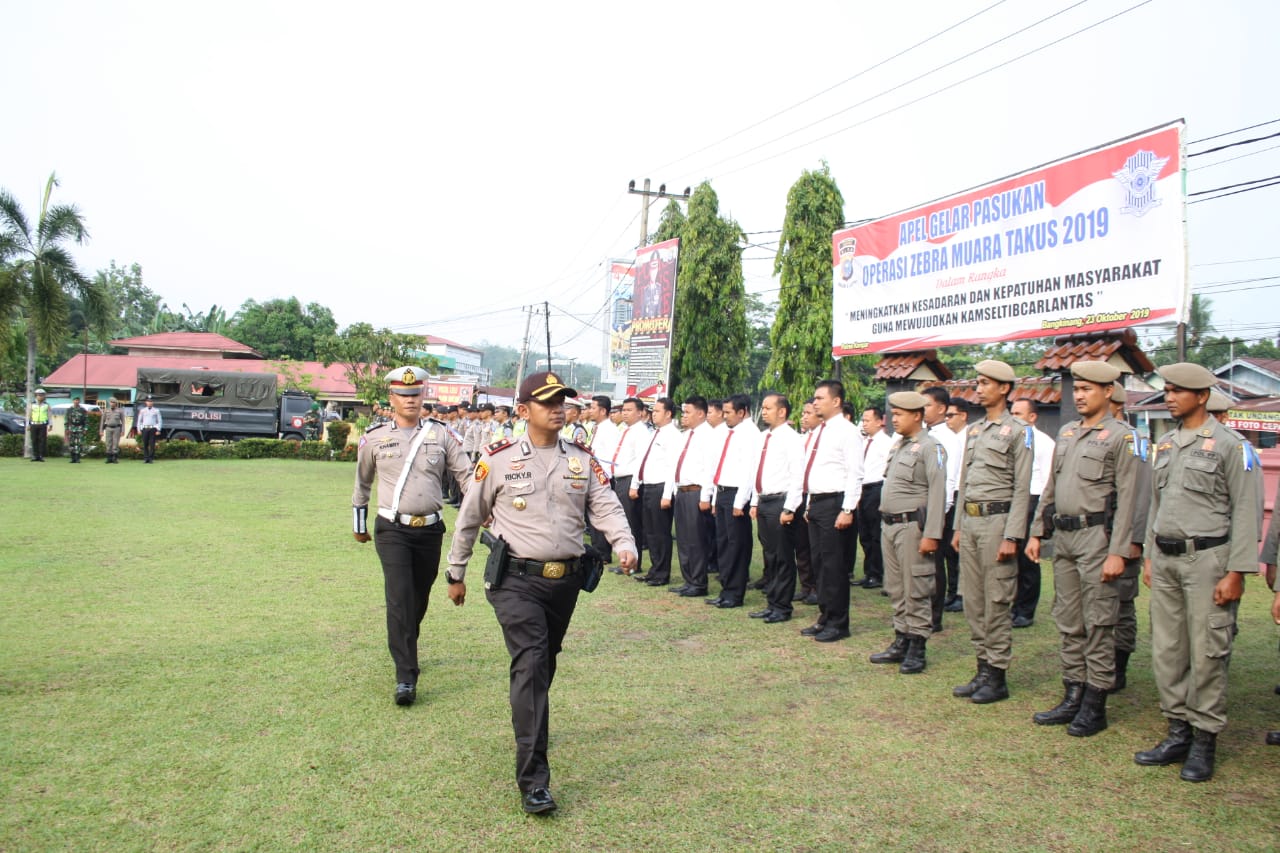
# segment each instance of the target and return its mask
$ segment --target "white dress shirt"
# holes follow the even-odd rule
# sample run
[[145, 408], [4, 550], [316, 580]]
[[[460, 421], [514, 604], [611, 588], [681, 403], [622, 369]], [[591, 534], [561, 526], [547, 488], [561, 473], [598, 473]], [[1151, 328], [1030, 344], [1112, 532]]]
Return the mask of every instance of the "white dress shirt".
[[785, 423], [764, 433], [753, 477], [751, 505], [757, 506], [761, 494], [768, 495], [785, 493], [783, 511], [794, 512], [802, 501], [803, 472], [806, 460], [804, 439], [789, 424]]
[[605, 472], [612, 478], [613, 474], [611, 462], [613, 454], [618, 442], [620, 430], [607, 418], [597, 424], [591, 439], [591, 447], [592, 453], [604, 468]]
[[953, 507], [963, 456], [964, 434], [957, 434], [948, 427], [945, 419], [929, 429], [930, 436], [943, 446], [947, 454], [946, 505], [947, 512]]
[[650, 434], [647, 425], [641, 421], [633, 425], [625, 425], [620, 429], [618, 441], [610, 458], [613, 470], [612, 475], [615, 479], [628, 476], [634, 476], [639, 467], [639, 463], [644, 451], [647, 447]]
[[733, 504], [735, 508], [742, 509], [749, 505], [756, 466], [759, 460], [760, 444], [760, 431], [753, 421], [745, 419], [737, 426], [727, 430], [712, 472], [711, 484], [704, 484], [704, 500], [715, 501], [715, 486], [738, 489]]
[[863, 470], [863, 439], [860, 429], [838, 414], [819, 426], [814, 432], [805, 466], [809, 496], [843, 492], [842, 511], [854, 512], [861, 497]]
[[642, 485], [664, 484], [662, 499], [669, 500], [674, 492], [674, 473], [677, 457], [683, 445], [684, 438], [673, 421], [655, 431], [648, 433], [649, 440], [637, 463], [637, 472], [632, 483], [633, 487], [638, 489]]
[[676, 457], [670, 480], [677, 488], [692, 485], [704, 486], [711, 482], [722, 443], [717, 440], [718, 436], [710, 424], [705, 421], [692, 431], [686, 430], [681, 436], [682, 440], [675, 452]]
[[1052, 467], [1054, 452], [1056, 441], [1038, 428], [1033, 427], [1033, 436], [1034, 440], [1032, 469], [1030, 485], [1030, 494], [1038, 497], [1042, 494]]
[[882, 428], [875, 433], [868, 441], [864, 435], [864, 450], [863, 483], [867, 484], [882, 483], [884, 479], [890, 451], [893, 444], [893, 438]]

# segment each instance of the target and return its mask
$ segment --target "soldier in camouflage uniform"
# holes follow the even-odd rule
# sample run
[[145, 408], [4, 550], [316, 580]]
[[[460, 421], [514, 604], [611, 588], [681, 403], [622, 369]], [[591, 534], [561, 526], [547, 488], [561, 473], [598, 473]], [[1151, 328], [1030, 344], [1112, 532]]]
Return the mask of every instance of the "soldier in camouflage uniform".
[[71, 463], [79, 463], [83, 452], [85, 434], [87, 429], [87, 411], [81, 406], [80, 397], [74, 397], [72, 403], [65, 416], [64, 432], [71, 458]]

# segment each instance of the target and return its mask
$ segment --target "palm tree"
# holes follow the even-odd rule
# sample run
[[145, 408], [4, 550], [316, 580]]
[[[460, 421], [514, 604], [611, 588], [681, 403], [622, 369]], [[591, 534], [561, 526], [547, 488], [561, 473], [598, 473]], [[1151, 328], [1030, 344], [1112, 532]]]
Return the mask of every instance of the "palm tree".
[[[58, 183], [55, 174], [51, 174], [46, 185], [38, 220], [33, 231], [21, 207], [8, 191], [0, 189], [0, 318], [11, 319], [22, 315], [26, 324], [27, 354], [26, 384], [28, 418], [36, 382], [35, 374], [37, 347], [52, 355], [67, 330], [70, 313], [69, 294], [77, 295], [83, 304], [86, 320], [104, 334], [110, 317], [110, 298], [105, 288], [96, 285], [80, 272], [65, 245], [68, 241], [83, 245], [88, 236], [79, 210], [73, 205], [50, 205], [52, 190]], [[30, 454], [29, 433], [25, 453]]]

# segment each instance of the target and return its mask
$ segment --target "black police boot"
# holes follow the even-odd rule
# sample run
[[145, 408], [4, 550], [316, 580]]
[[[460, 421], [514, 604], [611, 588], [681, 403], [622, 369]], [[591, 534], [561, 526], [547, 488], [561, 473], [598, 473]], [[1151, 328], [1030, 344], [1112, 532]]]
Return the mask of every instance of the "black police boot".
[[1183, 761], [1187, 756], [1193, 740], [1192, 727], [1188, 722], [1176, 719], [1168, 719], [1168, 733], [1165, 739], [1150, 750], [1138, 752], [1134, 757], [1135, 763], [1146, 766], [1163, 766]]
[[1006, 681], [1006, 670], [988, 664], [988, 672], [986, 680], [973, 694], [969, 699], [976, 704], [989, 704], [1009, 698], [1009, 693]]
[[1062, 700], [1057, 706], [1049, 710], [1033, 714], [1033, 721], [1038, 725], [1063, 725], [1073, 722], [1080, 710], [1085, 690], [1084, 682], [1064, 681], [1065, 692]]
[[901, 632], [895, 632], [895, 638], [889, 646], [883, 651], [869, 656], [869, 661], [874, 664], [901, 663], [904, 659], [907, 647], [908, 639], [907, 635]]
[[1086, 686], [1079, 712], [1069, 725], [1067, 731], [1068, 735], [1075, 737], [1089, 737], [1102, 731], [1108, 727], [1106, 716], [1106, 702], [1108, 691], [1098, 689], [1091, 686]]
[[408, 706], [413, 705], [416, 699], [416, 685], [412, 683], [403, 683], [397, 683], [394, 699], [396, 705], [403, 706]]
[[917, 674], [923, 672], [926, 667], [926, 651], [927, 637], [915, 635], [907, 635], [908, 644], [905, 656], [899, 668], [899, 674]]
[[980, 657], [977, 662], [977, 670], [975, 676], [966, 684], [953, 688], [953, 696], [961, 698], [970, 698], [985, 683], [989, 668], [988, 663]]
[[1216, 733], [1207, 732], [1199, 729], [1193, 729], [1193, 741], [1180, 774], [1182, 780], [1192, 782], [1202, 782], [1207, 781], [1213, 776], [1216, 750]]
[[1114, 683], [1109, 692], [1116, 693], [1124, 690], [1127, 685], [1127, 668], [1131, 653], [1131, 651], [1116, 650], [1115, 678]]

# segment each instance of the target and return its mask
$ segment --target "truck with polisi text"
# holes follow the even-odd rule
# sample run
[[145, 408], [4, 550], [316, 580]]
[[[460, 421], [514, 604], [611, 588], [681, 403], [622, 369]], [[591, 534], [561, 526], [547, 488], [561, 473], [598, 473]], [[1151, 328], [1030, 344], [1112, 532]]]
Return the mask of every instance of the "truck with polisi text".
[[134, 406], [139, 410], [150, 397], [153, 406], [160, 411], [162, 422], [160, 437], [169, 440], [205, 441], [250, 438], [275, 438], [300, 441], [304, 438], [306, 417], [314, 401], [307, 393], [290, 389], [279, 391], [277, 374], [204, 369], [138, 368]]

